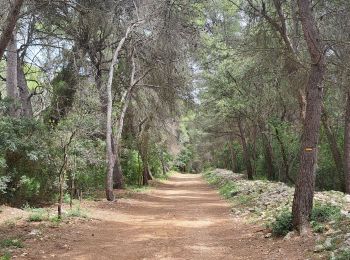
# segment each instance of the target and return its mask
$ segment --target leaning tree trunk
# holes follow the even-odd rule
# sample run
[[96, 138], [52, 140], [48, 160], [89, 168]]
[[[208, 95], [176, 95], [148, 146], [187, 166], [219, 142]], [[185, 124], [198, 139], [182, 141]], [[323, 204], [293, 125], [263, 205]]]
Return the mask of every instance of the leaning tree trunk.
[[345, 185], [345, 190], [347, 194], [350, 194], [350, 88], [347, 92], [346, 110], [345, 119], [344, 139], [344, 165]]
[[301, 233], [305, 233], [309, 227], [309, 222], [313, 205], [313, 201], [315, 181], [315, 173], [317, 161], [317, 153], [321, 120], [323, 93], [323, 85], [325, 70], [325, 66], [324, 47], [321, 41], [318, 29], [312, 13], [310, 0], [298, 0], [299, 9], [304, 36], [311, 59], [311, 67], [306, 88], [307, 98], [306, 96], [307, 104], [301, 145], [299, 174], [298, 176], [294, 196], [292, 211], [294, 227]]
[[0, 61], [2, 58], [5, 50], [11, 40], [14, 29], [16, 25], [17, 20], [19, 16], [21, 7], [22, 7], [24, 0], [14, 0], [14, 1], [11, 6], [6, 19], [4, 25], [1, 36], [0, 37]]
[[17, 78], [17, 55], [16, 38], [14, 34], [9, 42], [7, 50], [7, 66], [6, 83], [7, 95], [11, 102], [10, 101], [9, 110], [9, 116], [14, 117], [18, 116], [18, 111], [17, 107], [19, 102], [18, 103]]
[[242, 124], [241, 119], [238, 120], [238, 125], [240, 133], [241, 142], [243, 151], [243, 155], [246, 166], [247, 174], [248, 179], [251, 180], [253, 179], [253, 169], [251, 161], [251, 157], [247, 143], [244, 131]]
[[[110, 65], [108, 80], [106, 88], [107, 96], [106, 131], [106, 144], [107, 164], [106, 189], [106, 196], [107, 200], [112, 201], [115, 199], [113, 191], [113, 177], [114, 167], [117, 155], [114, 152], [112, 137], [113, 137], [112, 113], [113, 107], [112, 86], [115, 70], [119, 62], [119, 54], [126, 40], [133, 29], [137, 24], [136, 22], [128, 27], [124, 36], [119, 42], [117, 47], [114, 52], [112, 61]], [[116, 140], [116, 144], [117, 144], [119, 140]], [[117, 151], [118, 147], [114, 150]]]

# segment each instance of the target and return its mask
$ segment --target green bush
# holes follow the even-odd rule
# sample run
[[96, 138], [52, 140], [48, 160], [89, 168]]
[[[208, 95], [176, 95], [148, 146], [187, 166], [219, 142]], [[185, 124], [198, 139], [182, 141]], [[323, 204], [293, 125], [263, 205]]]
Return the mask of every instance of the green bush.
[[14, 238], [10, 239], [4, 239], [0, 241], [0, 247], [3, 248], [13, 247], [18, 248], [23, 248], [24, 246], [21, 240]]
[[322, 224], [316, 221], [312, 221], [310, 222], [313, 232], [318, 233], [323, 233], [325, 229], [325, 226]]
[[4, 253], [4, 255], [0, 256], [0, 260], [11, 260], [11, 254], [9, 252], [5, 252], [7, 253]]
[[346, 249], [348, 250], [343, 250], [338, 253], [335, 257], [335, 258], [332, 259], [337, 260], [349, 260], [350, 258], [350, 249]]
[[335, 220], [339, 219], [341, 216], [341, 210], [339, 207], [329, 204], [324, 204], [316, 203], [313, 208], [311, 216], [311, 220], [314, 221], [323, 223], [328, 221]]
[[272, 234], [276, 236], [284, 236], [289, 232], [293, 230], [292, 217], [292, 215], [290, 211], [284, 210], [286, 211], [282, 211], [279, 215], [277, 215], [275, 220], [271, 225], [272, 230]]
[[232, 182], [226, 182], [221, 188], [220, 186], [219, 192], [223, 197], [227, 199], [232, 197], [232, 193], [237, 191], [237, 189], [236, 185]]
[[122, 168], [124, 176], [125, 176], [126, 184], [132, 185], [136, 185], [139, 184], [140, 177], [142, 168], [141, 161], [139, 154], [136, 150], [128, 150], [123, 156], [121, 163], [122, 163]]
[[84, 211], [79, 207], [74, 207], [76, 208], [73, 208], [69, 210], [68, 211], [66, 215], [68, 216], [66, 217], [72, 217], [87, 218], [87, 213]]
[[[324, 231], [324, 227], [323, 223], [333, 220], [339, 219], [341, 215], [340, 212], [340, 208], [336, 206], [329, 204], [324, 204], [316, 203], [312, 211], [310, 224], [314, 232], [320, 233]], [[285, 236], [288, 232], [293, 230], [292, 217], [292, 212], [285, 210], [280, 213], [280, 214], [276, 216], [275, 220], [271, 223], [272, 233], [276, 236]]]
[[40, 222], [46, 220], [48, 218], [48, 214], [44, 209], [40, 208], [31, 208], [27, 206], [23, 209], [30, 212], [30, 214], [28, 218], [28, 221], [33, 222]]

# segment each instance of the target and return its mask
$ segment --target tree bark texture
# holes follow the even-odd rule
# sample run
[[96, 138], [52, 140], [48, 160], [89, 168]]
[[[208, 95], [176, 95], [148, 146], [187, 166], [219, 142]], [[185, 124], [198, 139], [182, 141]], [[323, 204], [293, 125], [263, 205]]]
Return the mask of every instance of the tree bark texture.
[[33, 116], [33, 111], [31, 102], [30, 98], [30, 94], [25, 76], [23, 68], [23, 66], [18, 58], [17, 71], [17, 77], [18, 89], [21, 105], [21, 116], [28, 118], [32, 118]]
[[18, 95], [17, 84], [18, 86], [17, 77], [17, 54], [16, 37], [13, 35], [9, 42], [7, 52], [7, 67], [6, 82], [7, 96], [10, 100], [9, 111], [9, 115], [12, 117], [16, 117], [19, 115], [19, 111], [17, 108], [19, 104]]
[[301, 234], [306, 232], [309, 227], [309, 222], [313, 205], [314, 190], [315, 184], [315, 174], [317, 162], [317, 154], [321, 119], [323, 95], [323, 85], [325, 70], [324, 46], [321, 41], [317, 25], [312, 13], [311, 4], [310, 0], [298, 0], [299, 11], [305, 40], [308, 47], [308, 51], [311, 58], [311, 67], [306, 88], [307, 97], [306, 95], [307, 104], [301, 144], [300, 161], [299, 172], [295, 189], [292, 211], [293, 219], [293, 225]]
[[344, 165], [345, 185], [345, 190], [347, 194], [350, 194], [350, 90], [348, 90], [347, 93], [346, 109], [345, 120], [344, 140]]
[[14, 0], [11, 6], [3, 28], [2, 33], [0, 37], [0, 61], [2, 58], [5, 50], [11, 40], [14, 29], [16, 25], [17, 20], [19, 16], [21, 8], [23, 4], [24, 0]]

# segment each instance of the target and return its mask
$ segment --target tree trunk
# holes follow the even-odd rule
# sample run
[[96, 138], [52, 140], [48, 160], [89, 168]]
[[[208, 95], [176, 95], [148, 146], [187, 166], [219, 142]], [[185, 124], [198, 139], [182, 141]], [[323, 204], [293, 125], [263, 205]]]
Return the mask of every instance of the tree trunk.
[[290, 177], [289, 173], [290, 171], [290, 167], [288, 157], [284, 143], [277, 128], [275, 128], [276, 138], [280, 146], [284, 170], [284, 176], [283, 180], [286, 184], [288, 181], [294, 184], [294, 180]]
[[243, 151], [243, 155], [246, 166], [247, 174], [247, 176], [249, 180], [253, 180], [253, 170], [251, 162], [251, 157], [247, 143], [244, 131], [242, 124], [241, 119], [238, 120], [238, 125], [240, 133], [241, 142]]
[[[115, 153], [115, 161], [113, 171], [113, 185], [115, 189], [123, 189], [125, 186], [124, 181], [124, 177], [123, 177], [119, 154], [119, 150], [116, 150]], [[118, 147], [115, 149], [119, 149], [119, 147]]]
[[262, 134], [265, 151], [265, 156], [267, 167], [267, 176], [269, 180], [274, 180], [275, 178], [275, 174], [273, 162], [274, 158], [273, 154], [273, 150], [269, 139], [265, 133]]
[[17, 76], [19, 95], [22, 109], [21, 114], [24, 117], [28, 118], [32, 118], [33, 116], [33, 111], [31, 102], [30, 98], [30, 94], [25, 76], [21, 62], [18, 59], [17, 70]]
[[326, 134], [327, 139], [331, 150], [333, 159], [335, 163], [336, 168], [338, 172], [342, 177], [343, 173], [343, 161], [340, 150], [338, 146], [337, 141], [329, 124], [327, 112], [323, 108], [323, 113], [321, 118], [323, 127]]
[[[113, 134], [112, 115], [113, 104], [112, 89], [112, 85], [115, 71], [115, 67], [119, 64], [119, 54], [128, 36], [132, 30], [137, 24], [133, 24], [127, 28], [126, 32], [123, 38], [120, 40], [116, 49], [114, 52], [112, 61], [110, 65], [108, 80], [106, 88], [107, 96], [106, 131], [106, 141], [107, 155], [108, 167], [106, 179], [106, 196], [107, 200], [114, 201], [113, 186], [113, 177], [114, 167], [118, 154], [113, 153], [113, 145], [112, 138]], [[119, 141], [119, 138], [116, 138], [115, 143], [117, 145]], [[120, 147], [114, 147], [115, 153]]]
[[350, 194], [350, 90], [348, 90], [347, 93], [346, 109], [345, 120], [344, 139], [344, 165], [345, 185], [345, 190], [347, 194]]
[[9, 42], [8, 46], [7, 55], [7, 68], [6, 83], [7, 95], [11, 102], [9, 106], [9, 115], [12, 117], [17, 117], [18, 115], [18, 111], [17, 107], [19, 102], [18, 103], [17, 78], [17, 52], [16, 39], [14, 35]]
[[160, 155], [160, 159], [162, 167], [162, 171], [163, 175], [166, 175], [167, 172], [166, 169], [164, 155], [164, 153], [162, 149], [161, 148]]
[[0, 61], [2, 58], [5, 50], [7, 46], [11, 40], [14, 29], [16, 25], [17, 20], [19, 16], [21, 7], [22, 7], [24, 0], [14, 0], [14, 1], [11, 6], [3, 28], [2, 33], [0, 37]]
[[321, 120], [323, 93], [323, 84], [325, 69], [324, 44], [321, 41], [316, 23], [312, 13], [310, 0], [298, 0], [299, 9], [304, 36], [311, 59], [311, 67], [306, 88], [307, 97], [307, 102], [306, 113], [301, 144], [300, 163], [300, 167], [295, 190], [292, 211], [294, 227], [302, 234], [308, 231], [310, 218], [313, 205], [313, 201], [315, 181], [315, 173], [317, 161], [317, 153]]
[[231, 141], [229, 145], [230, 149], [231, 157], [230, 155], [231, 159], [231, 167], [233, 172], [236, 173], [238, 171], [237, 166], [237, 156], [233, 146], [232, 141]]

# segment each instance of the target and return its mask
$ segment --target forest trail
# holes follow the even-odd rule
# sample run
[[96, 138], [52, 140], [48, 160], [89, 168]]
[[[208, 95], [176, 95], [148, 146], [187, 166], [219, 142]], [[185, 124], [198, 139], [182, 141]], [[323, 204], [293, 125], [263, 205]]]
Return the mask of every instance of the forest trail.
[[[46, 241], [44, 247], [46, 258], [51, 259], [87, 259], [96, 260], [125, 259], [129, 260], [136, 259], [252, 259], [305, 259], [305, 251], [311, 247], [301, 241], [293, 240], [284, 241], [265, 238], [259, 226], [246, 225], [242, 220], [233, 218], [230, 214], [230, 205], [219, 197], [218, 193], [203, 180], [201, 175], [174, 174], [168, 180], [158, 184], [148, 192], [135, 194], [131, 198], [121, 199], [116, 202], [99, 201], [94, 204], [89, 210], [91, 217], [100, 219], [75, 225], [72, 231], [72, 226], [63, 228], [61, 235], [55, 242]], [[33, 259], [38, 259], [39, 252]], [[27, 254], [28, 259], [32, 254]]]

